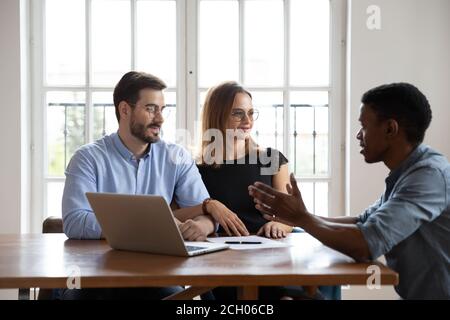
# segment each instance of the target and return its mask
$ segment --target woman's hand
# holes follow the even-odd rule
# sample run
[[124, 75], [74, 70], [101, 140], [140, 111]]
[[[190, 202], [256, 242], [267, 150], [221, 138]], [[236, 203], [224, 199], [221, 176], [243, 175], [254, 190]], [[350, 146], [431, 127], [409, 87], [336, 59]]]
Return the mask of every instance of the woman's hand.
[[257, 233], [257, 235], [262, 235], [268, 238], [271, 238], [278, 239], [286, 237], [288, 233], [292, 232], [293, 227], [277, 222], [273, 221], [269, 221], [261, 227]]
[[242, 221], [241, 221], [237, 215], [220, 202], [216, 200], [210, 200], [206, 205], [206, 209], [209, 214], [221, 225], [226, 232], [228, 236], [247, 236], [250, 234]]

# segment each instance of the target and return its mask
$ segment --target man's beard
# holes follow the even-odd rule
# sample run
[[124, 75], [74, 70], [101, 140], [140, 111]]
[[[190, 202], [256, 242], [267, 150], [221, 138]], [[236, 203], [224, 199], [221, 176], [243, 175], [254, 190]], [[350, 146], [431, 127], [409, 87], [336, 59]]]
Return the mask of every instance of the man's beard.
[[137, 123], [134, 118], [131, 119], [130, 130], [132, 135], [137, 138], [144, 142], [149, 143], [155, 143], [159, 141], [160, 139], [159, 135], [146, 135], [146, 130], [152, 126], [156, 126], [161, 127], [161, 123], [152, 123], [148, 125], [145, 125], [141, 123]]

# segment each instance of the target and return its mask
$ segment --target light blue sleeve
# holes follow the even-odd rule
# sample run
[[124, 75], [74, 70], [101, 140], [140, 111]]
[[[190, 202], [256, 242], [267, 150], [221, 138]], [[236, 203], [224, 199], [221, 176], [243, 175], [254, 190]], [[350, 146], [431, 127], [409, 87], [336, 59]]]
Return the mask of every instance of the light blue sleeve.
[[85, 192], [97, 192], [97, 178], [95, 172], [95, 168], [93, 160], [89, 160], [89, 155], [85, 155], [80, 149], [74, 155], [70, 161], [65, 172], [66, 178], [62, 202], [62, 208], [63, 228], [66, 235], [72, 239], [99, 239], [101, 236], [101, 229], [89, 204]]
[[395, 246], [415, 232], [423, 224], [434, 220], [442, 213], [445, 208], [446, 202], [446, 182], [442, 173], [437, 169], [429, 167], [421, 167], [416, 170], [405, 177], [393, 191], [391, 198], [381, 205], [376, 211], [369, 215], [365, 222], [358, 222], [357, 224], [368, 244], [372, 259], [375, 259], [388, 252]]
[[381, 204], [381, 196], [376, 202], [369, 207], [361, 214], [358, 217], [359, 222], [363, 223], [367, 220], [369, 216], [379, 208]]
[[180, 207], [189, 207], [199, 205], [207, 198], [209, 198], [209, 194], [204, 184], [195, 162], [190, 155], [184, 148], [178, 147], [176, 151], [177, 153], [176, 159], [177, 163], [175, 193], [175, 200]]

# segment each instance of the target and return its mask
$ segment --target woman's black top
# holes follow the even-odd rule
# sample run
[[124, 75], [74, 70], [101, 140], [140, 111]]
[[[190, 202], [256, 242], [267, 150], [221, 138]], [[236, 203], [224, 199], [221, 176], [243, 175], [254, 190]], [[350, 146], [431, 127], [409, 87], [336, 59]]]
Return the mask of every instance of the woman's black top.
[[[273, 176], [278, 172], [280, 167], [288, 162], [287, 158], [280, 152], [275, 149], [267, 148], [269, 149], [261, 151], [266, 155], [251, 156], [247, 155], [243, 159], [235, 160], [231, 163], [225, 163], [216, 168], [211, 165], [199, 165], [198, 168], [204, 183], [209, 193], [211, 198], [218, 200], [239, 216], [247, 228], [250, 233], [256, 233], [267, 221], [255, 207], [253, 199], [248, 192], [248, 186], [258, 181], [262, 182], [268, 185], [272, 186]], [[220, 226], [219, 232], [224, 232]]]

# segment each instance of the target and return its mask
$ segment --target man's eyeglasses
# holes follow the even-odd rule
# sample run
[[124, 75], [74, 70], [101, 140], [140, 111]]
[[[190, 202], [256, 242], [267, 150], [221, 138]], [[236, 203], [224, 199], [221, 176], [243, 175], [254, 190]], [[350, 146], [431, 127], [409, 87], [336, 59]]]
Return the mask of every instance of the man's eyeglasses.
[[233, 109], [231, 113], [231, 117], [237, 121], [239, 122], [243, 120], [245, 117], [247, 115], [249, 119], [253, 121], [257, 120], [259, 115], [259, 111], [257, 109], [253, 109], [249, 110], [246, 114], [245, 110], [241, 109]]
[[[159, 107], [156, 105], [147, 105], [142, 107], [148, 112], [154, 116], [158, 113], [160, 113], [161, 114], [163, 118], [167, 118], [170, 114], [170, 108], [168, 108], [165, 106]], [[128, 104], [132, 106], [137, 106], [135, 105], [137, 104], [128, 102]]]

